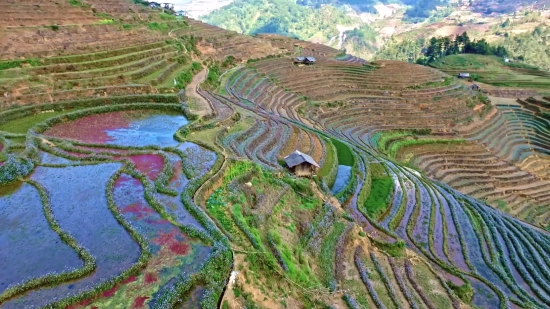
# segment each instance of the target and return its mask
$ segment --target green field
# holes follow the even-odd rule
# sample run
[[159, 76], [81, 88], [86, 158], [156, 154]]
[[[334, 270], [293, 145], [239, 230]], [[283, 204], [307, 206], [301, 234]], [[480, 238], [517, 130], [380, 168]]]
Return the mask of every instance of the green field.
[[338, 164], [340, 165], [353, 166], [354, 164], [354, 158], [352, 153], [349, 147], [345, 144], [339, 140], [335, 139], [331, 139], [332, 143], [336, 147], [338, 156]]
[[527, 88], [531, 88], [550, 89], [550, 72], [542, 70], [524, 63], [518, 62], [511, 62], [507, 63], [501, 58], [494, 56], [488, 56], [473, 54], [461, 54], [459, 55], [452, 55], [444, 57], [434, 62], [430, 63], [431, 66], [452, 75], [456, 75], [461, 72], [467, 72], [471, 74], [472, 78], [477, 81], [496, 86]]
[[392, 190], [393, 190], [393, 182], [392, 177], [373, 177], [372, 180], [371, 190], [369, 195], [365, 203], [366, 212], [369, 217], [377, 220], [386, 210], [389, 204]]
[[34, 125], [48, 119], [71, 112], [76, 111], [76, 109], [71, 109], [73, 110], [60, 111], [46, 112], [28, 116], [16, 119], [0, 125], [0, 131], [6, 131], [11, 133], [24, 134]]

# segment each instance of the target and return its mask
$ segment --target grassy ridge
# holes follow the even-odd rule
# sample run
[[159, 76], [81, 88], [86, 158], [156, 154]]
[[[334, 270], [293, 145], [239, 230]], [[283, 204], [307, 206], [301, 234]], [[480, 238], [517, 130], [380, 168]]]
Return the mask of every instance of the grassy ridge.
[[393, 181], [391, 177], [373, 177], [372, 180], [371, 190], [369, 195], [366, 201], [364, 206], [369, 217], [376, 220], [385, 212], [388, 207], [390, 201], [391, 193], [393, 190]]

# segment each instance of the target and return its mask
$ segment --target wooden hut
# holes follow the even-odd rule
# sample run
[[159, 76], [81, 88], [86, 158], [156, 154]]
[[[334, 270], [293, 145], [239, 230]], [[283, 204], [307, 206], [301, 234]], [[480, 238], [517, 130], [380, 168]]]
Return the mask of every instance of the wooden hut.
[[292, 172], [297, 176], [301, 177], [305, 176], [307, 177], [312, 175], [320, 166], [314, 161], [312, 157], [297, 150], [291, 154], [283, 158], [288, 168]]
[[309, 57], [298, 56], [300, 57], [295, 57], [293, 63], [296, 65], [311, 65], [315, 63], [316, 61], [317, 60], [313, 57], [307, 56]]

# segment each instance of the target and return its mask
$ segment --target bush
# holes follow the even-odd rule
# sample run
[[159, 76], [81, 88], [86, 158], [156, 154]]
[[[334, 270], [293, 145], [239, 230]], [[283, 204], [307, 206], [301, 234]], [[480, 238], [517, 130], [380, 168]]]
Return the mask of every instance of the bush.
[[16, 180], [22, 177], [26, 176], [31, 173], [34, 168], [34, 164], [31, 160], [13, 155], [9, 155], [7, 160], [0, 168], [0, 184], [6, 184]]
[[469, 282], [467, 282], [464, 284], [459, 286], [450, 281], [447, 281], [447, 285], [455, 292], [460, 299], [466, 303], [470, 304], [472, 301], [474, 294], [473, 288]]

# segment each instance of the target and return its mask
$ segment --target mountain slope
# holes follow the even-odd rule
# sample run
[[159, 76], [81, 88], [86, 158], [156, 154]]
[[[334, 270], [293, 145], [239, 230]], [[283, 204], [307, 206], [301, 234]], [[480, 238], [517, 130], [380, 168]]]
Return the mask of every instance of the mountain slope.
[[[75, 27], [71, 15], [51, 17], [60, 23], [57, 27], [39, 27], [39, 13], [23, 28], [11, 17], [0, 16], [9, 37], [0, 43], [6, 52], [1, 55], [0, 142], [0, 303], [3, 308], [39, 307], [72, 308], [444, 308], [546, 308], [550, 303], [548, 293], [550, 233], [548, 156], [550, 152], [547, 114], [550, 97], [524, 92], [525, 100], [492, 101], [463, 82], [437, 69], [398, 61], [364, 61], [327, 46], [269, 33], [251, 37], [186, 18], [176, 18], [161, 9], [152, 10], [121, 0], [113, 0], [106, 8], [119, 11], [107, 25], [91, 20]], [[297, 150], [313, 159], [319, 167], [289, 168], [284, 158]], [[297, 56], [315, 56], [314, 65], [294, 65]], [[47, 13], [57, 6], [45, 0], [31, 0]], [[41, 40], [17, 40], [16, 33], [45, 38]], [[101, 13], [102, 2], [82, 9]], [[9, 13], [20, 10], [19, 4], [3, 4]], [[519, 91], [495, 87], [493, 91], [519, 95]], [[296, 177], [297, 170], [310, 176]]]

